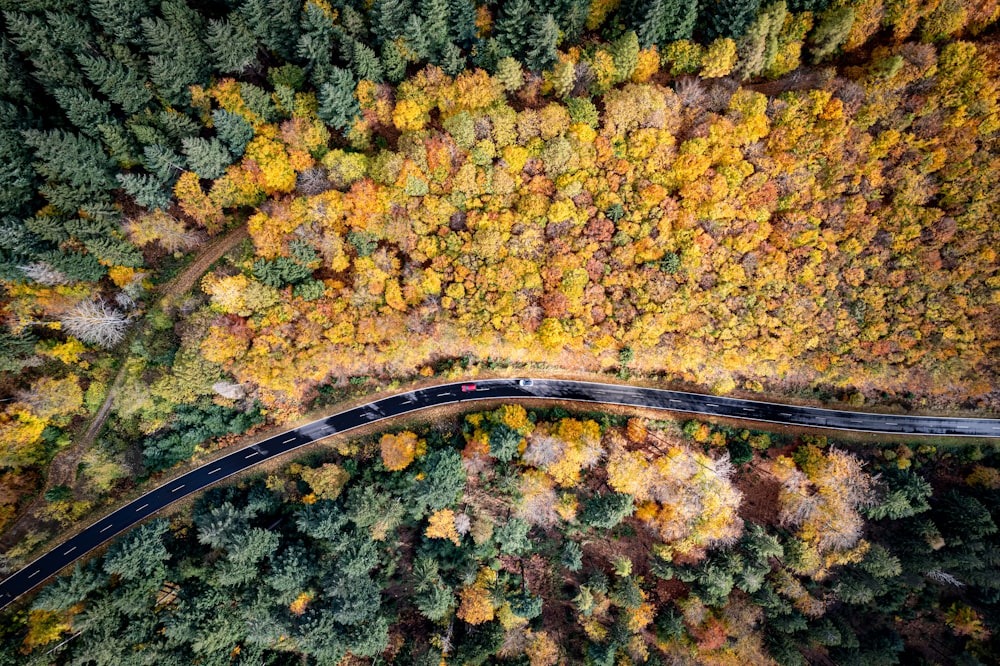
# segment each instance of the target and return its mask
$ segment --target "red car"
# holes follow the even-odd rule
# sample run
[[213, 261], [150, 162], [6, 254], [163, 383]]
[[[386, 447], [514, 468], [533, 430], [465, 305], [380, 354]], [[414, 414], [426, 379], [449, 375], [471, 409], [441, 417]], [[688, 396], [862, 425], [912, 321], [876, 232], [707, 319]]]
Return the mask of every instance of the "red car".
[[461, 391], [464, 392], [472, 392], [476, 391], [476, 384], [472, 383], [474, 384], [463, 384], [461, 387]]

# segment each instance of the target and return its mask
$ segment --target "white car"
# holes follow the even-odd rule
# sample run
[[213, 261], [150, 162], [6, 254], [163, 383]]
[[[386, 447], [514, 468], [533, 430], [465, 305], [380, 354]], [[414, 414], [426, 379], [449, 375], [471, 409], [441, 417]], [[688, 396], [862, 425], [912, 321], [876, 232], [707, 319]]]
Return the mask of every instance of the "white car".
[[518, 381], [518, 385], [524, 387], [532, 386], [533, 383], [531, 379], [519, 379]]

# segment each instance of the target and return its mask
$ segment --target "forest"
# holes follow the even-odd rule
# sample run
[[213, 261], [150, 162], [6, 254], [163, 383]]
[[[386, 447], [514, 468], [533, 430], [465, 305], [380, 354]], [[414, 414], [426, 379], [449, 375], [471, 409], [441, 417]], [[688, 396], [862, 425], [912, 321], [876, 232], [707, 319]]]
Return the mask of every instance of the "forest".
[[996, 520], [1000, 515], [1000, 470], [996, 451], [951, 453], [902, 445], [866, 460], [821, 436], [779, 436], [727, 427], [503, 405], [492, 410], [348, 441], [270, 471], [210, 490], [181, 510], [137, 527], [94, 558], [43, 588], [29, 605], [2, 624], [0, 664], [363, 664], [513, 664], [539, 666], [562, 664], [988, 664], [1000, 657], [996, 638], [1000, 577]]
[[[171, 473], [263, 430], [403, 384], [525, 370], [823, 405], [985, 416], [1000, 408], [1000, 45], [998, 0], [0, 0], [0, 572], [15, 569], [65, 532]], [[737, 520], [688, 535], [670, 521], [652, 487], [673, 483], [676, 469], [586, 448], [565, 468], [526, 459], [517, 494], [576, 487], [585, 468], [593, 484], [577, 498], [624, 512], [615, 530], [657, 535], [670, 546], [662, 601], [709, 594], [698, 586], [709, 564], [736, 581], [744, 566], [787, 561], [774, 552], [757, 561], [746, 553], [748, 535]], [[835, 595], [835, 585], [873, 585], [873, 598], [906, 619], [939, 617], [920, 604], [956, 597], [956, 612], [989, 623], [991, 592], [944, 590], [926, 572], [941, 570], [966, 587], [994, 562], [987, 530], [952, 554], [941, 522], [949, 505], [985, 531], [990, 467], [928, 477], [943, 504], [931, 500], [905, 528], [855, 508], [871, 529], [908, 535], [912, 525], [937, 525], [945, 544], [926, 557], [955, 557], [973, 575], [897, 552], [902, 571], [875, 584], [862, 553], [783, 575], [851, 623], [852, 603]], [[318, 536], [295, 521], [297, 490], [229, 490], [206, 501], [186, 527], [143, 527], [163, 543], [163, 584], [217, 574], [169, 568], [204, 557], [225, 563], [230, 541], [201, 542], [199, 516], [220, 501], [270, 534], [267, 544], [299, 544], [317, 568], [300, 590], [323, 596], [342, 536]], [[624, 617], [641, 606], [615, 605], [627, 575], [606, 568], [606, 583], [558, 573], [594, 595], [593, 656], [568, 652], [566, 627], [518, 615], [562, 650], [560, 659], [677, 659], [648, 623], [624, 631]], [[708, 621], [760, 627], [758, 645], [783, 664], [802, 646], [879, 664], [845, 637], [842, 645], [810, 643], [822, 616], [841, 632], [840, 616], [803, 613], [789, 632], [773, 630], [789, 612], [717, 601], [700, 620], [677, 619], [675, 637], [686, 646]], [[474, 584], [455, 572], [474, 561], [500, 614], [505, 586], [523, 573], [497, 566], [492, 554], [425, 558], [451, 591]], [[375, 541], [378, 561], [363, 572], [395, 598], [414, 583], [405, 567], [378, 549], [392, 530], [419, 550], [413, 530], [454, 501], [386, 529]], [[803, 456], [831, 456], [829, 466], [855, 464], [816, 444], [817, 453], [781, 454], [772, 471], [813, 497], [823, 494]], [[138, 605], [149, 597], [106, 569], [81, 568], [80, 589], [112, 599], [127, 590]], [[566, 523], [571, 542], [603, 527], [574, 520], [568, 508], [548, 523], [521, 518], [537, 539]], [[49, 622], [46, 637], [82, 625], [74, 604], [38, 610], [32, 628]], [[319, 489], [310, 509], [349, 516], [336, 528], [352, 538], [367, 529]], [[879, 480], [890, 492], [930, 494], [904, 467]], [[364, 488], [380, 488], [362, 461], [335, 461]], [[721, 471], [712, 493], [735, 513], [738, 502]], [[386, 627], [407, 625], [414, 613], [395, 606], [379, 617]], [[701, 448], [726, 441], [706, 426], [687, 433]], [[757, 522], [771, 534], [803, 525], [773, 516]], [[623, 464], [634, 488], [600, 487]], [[645, 553], [634, 560], [650, 595], [655, 576]], [[860, 456], [885, 462], [897, 443], [875, 445]], [[255, 655], [266, 643], [235, 638], [229, 647]], [[384, 492], [412, 505], [402, 476]], [[347, 638], [324, 648], [368, 655]], [[243, 560], [243, 576], [268, 566], [261, 557]], [[476, 635], [450, 623], [457, 644]], [[290, 650], [322, 660], [291, 637]]]

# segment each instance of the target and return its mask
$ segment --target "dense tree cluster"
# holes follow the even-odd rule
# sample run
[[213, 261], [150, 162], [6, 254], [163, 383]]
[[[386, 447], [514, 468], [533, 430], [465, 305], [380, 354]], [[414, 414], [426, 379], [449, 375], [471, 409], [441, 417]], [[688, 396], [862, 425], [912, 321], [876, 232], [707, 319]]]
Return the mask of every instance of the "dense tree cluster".
[[[920, 620], [938, 646], [977, 664], [996, 656], [989, 634], [996, 625], [996, 515], [1000, 508], [1000, 472], [980, 456], [965, 482], [936, 493], [912, 466], [925, 458], [903, 446], [881, 456], [883, 482], [866, 472], [856, 457], [810, 436], [767, 457], [761, 434], [706, 427], [712, 455], [694, 453], [704, 429], [594, 415], [586, 417], [505, 406], [469, 416], [454, 429], [443, 423], [345, 445], [334, 459], [317, 457], [232, 486], [210, 490], [187, 512], [133, 529], [101, 555], [42, 589], [27, 608], [0, 625], [6, 663], [30, 663], [43, 653], [48, 663], [282, 663], [290, 659], [332, 664], [350, 656], [404, 664], [632, 664], [701, 663], [803, 664], [820, 654], [837, 664], [911, 663], [929, 648], [920, 636], [897, 633], [901, 618]], [[726, 443], [754, 439], [762, 455], [752, 456], [757, 481], [774, 475], [783, 490], [760, 524], [731, 517], [735, 529], [722, 538], [699, 540], [652, 525], [641, 515], [653, 492], [662, 512], [703, 511], [708, 495], [688, 480], [689, 494], [656, 489], [657, 464], [699, 466], [716, 480], [713, 492], [735, 496], [733, 510], [743, 511], [723, 465]], [[578, 442], [595, 448], [594, 466], [559, 487], [530, 451], [542, 439], [562, 438], [563, 445], [544, 444], [552, 466]], [[860, 523], [850, 537], [824, 542], [807, 525], [817, 521]], [[512, 455], [496, 444], [503, 438], [515, 442]]]

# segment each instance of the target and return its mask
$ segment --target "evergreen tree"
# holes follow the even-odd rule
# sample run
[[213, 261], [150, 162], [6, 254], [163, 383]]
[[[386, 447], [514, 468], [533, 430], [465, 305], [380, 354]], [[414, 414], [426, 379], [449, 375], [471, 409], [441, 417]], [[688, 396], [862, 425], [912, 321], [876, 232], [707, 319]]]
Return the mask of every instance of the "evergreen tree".
[[187, 161], [172, 150], [161, 145], [153, 145], [144, 147], [144, 158], [143, 162], [146, 169], [155, 174], [160, 181], [167, 185], [172, 184], [187, 167]]
[[12, 101], [22, 103], [28, 103], [32, 96], [31, 87], [26, 73], [25, 66], [21, 61], [15, 49], [5, 35], [0, 34], [0, 91], [0, 95]]
[[166, 109], [159, 112], [156, 117], [159, 128], [172, 139], [179, 143], [185, 138], [198, 136], [201, 130], [201, 125], [189, 117], [183, 114], [170, 109]]
[[121, 124], [114, 122], [100, 124], [98, 127], [103, 145], [119, 167], [129, 168], [138, 164], [138, 150], [132, 136]]
[[132, 114], [142, 109], [151, 100], [152, 95], [143, 76], [137, 71], [113, 59], [80, 54], [78, 59], [89, 80], [114, 103], [120, 106], [125, 113]]
[[224, 143], [235, 158], [241, 157], [247, 145], [253, 137], [254, 133], [252, 125], [240, 115], [231, 113], [223, 109], [213, 110], [213, 124], [216, 131], [216, 136]]
[[781, 1], [770, 5], [762, 10], [755, 21], [737, 43], [737, 62], [733, 72], [745, 79], [751, 78], [768, 69], [773, 62], [778, 50], [778, 36], [784, 24], [787, 11], [785, 3]]
[[402, 54], [396, 41], [394, 40], [385, 42], [382, 47], [380, 60], [381, 66], [386, 78], [390, 83], [397, 84], [401, 82], [405, 77], [406, 73], [406, 61]]
[[31, 162], [31, 154], [18, 127], [17, 113], [13, 106], [5, 102], [0, 102], [0, 215], [17, 212], [31, 200], [35, 191], [35, 175]]
[[602, 495], [598, 495], [588, 500], [580, 517], [581, 522], [589, 526], [604, 529], [610, 529], [616, 526], [626, 517], [631, 515], [635, 510], [633, 497], [631, 495], [616, 493], [609, 493]]
[[232, 157], [225, 145], [216, 137], [205, 139], [195, 137], [193, 138], [185, 138], [182, 143], [189, 167], [201, 178], [213, 180], [222, 176], [225, 172], [226, 167], [232, 162]]
[[112, 174], [114, 165], [96, 141], [76, 134], [54, 130], [45, 131], [37, 130], [28, 130], [23, 133], [26, 143], [34, 149], [36, 158], [35, 167], [39, 174], [51, 181], [57, 181], [81, 192], [89, 194], [104, 193], [116, 186]]
[[583, 555], [581, 547], [576, 542], [567, 540], [562, 548], [560, 560], [561, 564], [568, 570], [572, 572], [578, 572], [582, 566], [582, 557]]
[[82, 132], [88, 136], [96, 139], [99, 135], [99, 125], [110, 121], [111, 107], [109, 103], [97, 99], [82, 88], [63, 88], [54, 89], [54, 96], [70, 121]]
[[424, 459], [423, 470], [423, 477], [414, 482], [412, 492], [411, 512], [417, 516], [422, 516], [426, 510], [436, 511], [455, 504], [465, 485], [466, 478], [460, 455], [454, 449], [441, 449], [430, 454]]
[[848, 37], [852, 29], [855, 18], [854, 8], [847, 6], [843, 7], [831, 8], [817, 16], [815, 26], [808, 37], [809, 49], [814, 61], [818, 62], [833, 54]]
[[471, 50], [477, 39], [476, 14], [476, 7], [473, 0], [449, 0], [449, 33], [451, 41], [467, 51]]
[[418, 62], [428, 59], [430, 55], [430, 48], [423, 25], [422, 19], [414, 14], [407, 18], [403, 31], [403, 40], [407, 50], [410, 52], [410, 57], [411, 61]]
[[205, 18], [185, 4], [183, 0], [165, 0], [160, 8], [163, 18], [142, 18], [143, 31], [151, 56], [149, 62], [149, 74], [152, 82], [166, 102], [176, 105], [189, 103], [189, 85], [207, 83], [209, 55], [203, 39], [205, 32]]
[[353, 41], [350, 45], [348, 49], [350, 56], [349, 60], [356, 77], [360, 80], [366, 80], [378, 83], [382, 81], [382, 72], [380, 63], [377, 54], [368, 46], [358, 41]]
[[301, 0], [243, 0], [237, 12], [258, 40], [267, 49], [275, 53], [283, 60], [290, 61], [294, 59], [301, 32], [301, 17], [303, 13], [303, 4]]
[[83, 86], [83, 78], [73, 60], [72, 51], [68, 52], [60, 47], [51, 32], [51, 28], [39, 15], [13, 11], [6, 11], [4, 15], [7, 31], [17, 49], [28, 58], [33, 68], [32, 75], [46, 90], [51, 91], [58, 87]]
[[169, 207], [171, 199], [171, 193], [164, 188], [160, 180], [148, 174], [125, 173], [116, 175], [118, 180], [122, 187], [139, 205], [149, 209], [165, 209]]
[[[529, 33], [532, 37], [530, 43], [534, 49], [539, 49], [539, 56], [546, 56], [552, 40], [551, 26], [547, 26], [544, 34], [538, 34], [539, 27], [544, 21], [536, 24], [529, 0], [506, 0], [500, 8], [499, 14], [494, 27], [493, 33], [499, 45], [506, 51], [506, 55], [511, 55], [519, 59], [523, 58], [529, 44]], [[558, 40], [558, 28], [554, 39]]]
[[107, 574], [116, 574], [127, 581], [144, 580], [147, 585], [159, 587], [162, 583], [164, 564], [171, 556], [164, 544], [164, 537], [169, 531], [169, 521], [159, 518], [133, 529], [115, 542], [109, 549], [104, 558], [103, 568]]
[[439, 60], [439, 64], [444, 72], [451, 76], [456, 76], [466, 69], [466, 60], [460, 48], [456, 45], [451, 43], [447, 43], [444, 48], [441, 56]]
[[640, 48], [637, 36], [634, 31], [628, 31], [611, 43], [610, 50], [615, 67], [615, 82], [628, 81], [638, 64], [638, 56]]
[[360, 108], [354, 94], [356, 84], [349, 71], [339, 68], [333, 68], [330, 81], [321, 85], [318, 92], [319, 109], [317, 113], [320, 119], [335, 128], [341, 130], [347, 129], [360, 112]]
[[241, 72], [255, 63], [257, 55], [257, 45], [256, 38], [244, 21], [237, 17], [227, 20], [213, 20], [209, 22], [206, 38], [207, 43], [217, 70], [224, 72]]
[[375, 0], [372, 6], [371, 15], [371, 21], [378, 45], [402, 35], [404, 25], [408, 17], [413, 15], [410, 0]]
[[720, 37], [734, 39], [743, 35], [749, 27], [755, 18], [761, 0], [702, 0], [699, 10], [699, 21], [703, 32], [708, 40], [713, 40]]
[[141, 20], [152, 15], [152, 6], [148, 0], [90, 0], [87, 4], [91, 14], [107, 35], [120, 42], [134, 44], [139, 44], [141, 40]]
[[7, 328], [1, 328], [0, 333], [0, 372], [17, 373], [27, 364], [28, 359], [34, 355], [34, 351], [37, 340], [30, 332], [23, 332], [14, 336]]
[[557, 50], [559, 35], [558, 25], [551, 14], [547, 14], [533, 26], [525, 59], [525, 63], [528, 68], [535, 71], [542, 71], [548, 69], [557, 59]]
[[564, 3], [564, 8], [559, 19], [560, 24], [563, 34], [563, 41], [569, 43], [575, 43], [580, 39], [584, 32], [591, 5], [591, 0], [567, 0]]
[[450, 13], [448, 0], [419, 0], [419, 14], [423, 20], [423, 26], [430, 53], [439, 65], [446, 45], [450, 43], [449, 36], [449, 23]]
[[[120, 329], [123, 338], [127, 320], [116, 311], [104, 315], [91, 308], [88, 301], [78, 313], [76, 308], [68, 313], [79, 324], [77, 328], [66, 329], [71, 334], [86, 342], [101, 344], [106, 341], [112, 344], [120, 340], [117, 333]], [[95, 282], [105, 275], [106, 269], [93, 255], [76, 252], [66, 252], [55, 251], [42, 254], [41, 258], [54, 268], [64, 273], [72, 280], [86, 282]], [[66, 322], [65, 317], [62, 323], [65, 329]]]

